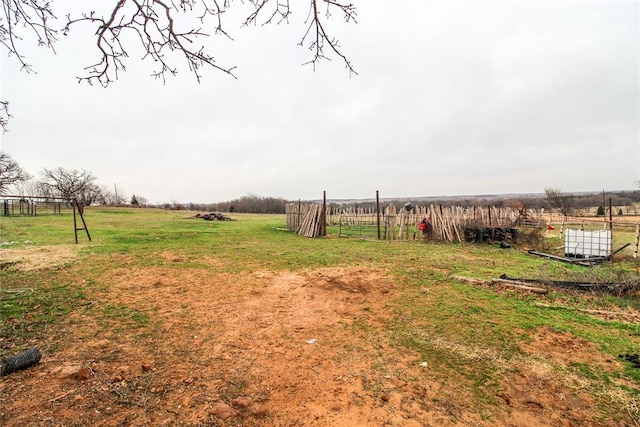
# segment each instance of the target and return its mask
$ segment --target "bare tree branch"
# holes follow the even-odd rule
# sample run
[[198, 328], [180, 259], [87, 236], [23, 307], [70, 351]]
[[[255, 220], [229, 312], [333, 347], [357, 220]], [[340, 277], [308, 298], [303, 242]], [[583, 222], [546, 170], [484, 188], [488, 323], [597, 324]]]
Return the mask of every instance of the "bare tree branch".
[[[320, 17], [318, 9], [318, 0], [311, 0], [310, 10], [306, 22], [308, 26], [306, 31], [298, 45], [303, 46], [308, 42], [308, 49], [315, 53], [312, 59], [303, 65], [310, 64], [315, 68], [319, 61], [323, 59], [330, 60], [325, 54], [325, 50], [327, 45], [331, 51], [343, 60], [346, 69], [352, 74], [358, 74], [349, 60], [341, 51], [338, 40], [330, 37], [326, 31]], [[355, 8], [352, 4], [347, 4], [335, 1], [327, 0], [320, 0], [328, 5], [324, 16], [328, 19], [330, 16], [330, 9], [332, 6], [341, 9], [347, 22], [352, 21], [357, 23], [356, 18], [357, 14]]]
[[8, 123], [11, 117], [12, 117], [10, 113], [9, 112], [9, 102], [7, 101], [0, 101], [0, 128], [2, 129], [2, 133], [6, 133], [8, 130]]
[[[193, 48], [194, 41], [199, 37], [209, 36], [200, 29], [191, 29], [187, 31], [179, 31], [175, 24], [175, 13], [192, 11], [196, 0], [182, 0], [179, 6], [159, 0], [118, 0], [109, 17], [99, 17], [93, 12], [74, 19], [68, 16], [68, 21], [64, 28], [65, 35], [71, 31], [72, 26], [82, 23], [88, 23], [96, 26], [96, 44], [101, 54], [98, 62], [86, 68], [89, 72], [88, 76], [78, 78], [79, 82], [85, 81], [91, 84], [96, 81], [105, 87], [118, 78], [118, 72], [126, 69], [123, 59], [129, 56], [124, 44], [125, 34], [135, 34], [144, 52], [142, 59], [149, 58], [159, 65], [152, 75], [165, 81], [166, 74], [176, 75], [178, 70], [167, 61], [167, 53], [175, 51], [182, 53], [188, 67], [194, 74], [199, 83], [201, 76], [200, 69], [206, 65], [235, 77], [232, 72], [235, 67], [222, 67], [215, 63], [214, 57], [204, 51], [203, 47]], [[223, 10], [218, 7], [210, 9], [203, 0], [204, 11], [200, 18], [210, 15], [219, 17]], [[214, 31], [228, 36], [219, 22]]]
[[[260, 25], [266, 25], [274, 22], [277, 24], [284, 22], [289, 23], [288, 19], [292, 12], [291, 12], [288, 0], [281, 4], [279, 0], [275, 0], [275, 7], [271, 13], [271, 15]], [[247, 26], [251, 24], [256, 25], [259, 17], [261, 13], [270, 0], [249, 0], [255, 9], [245, 20], [243, 26]]]
[[4, 19], [0, 21], [0, 44], [4, 45], [10, 55], [12, 55], [21, 63], [21, 68], [27, 71], [33, 71], [31, 67], [26, 61], [26, 59], [21, 53], [18, 43], [26, 38], [35, 38], [39, 46], [44, 46], [53, 50], [56, 40], [56, 30], [50, 26], [50, 20], [55, 20], [56, 18], [52, 11], [50, 2], [41, 0], [2, 0], [3, 15]]
[[[56, 19], [49, 2], [41, 0], [2, 0], [2, 15], [4, 19], [0, 19], [0, 44], [4, 46], [10, 56], [15, 57], [24, 71], [33, 72], [32, 68], [27, 62], [19, 47], [19, 42], [27, 38], [35, 38], [39, 46], [44, 46], [55, 52], [54, 45], [56, 41], [56, 30], [50, 26], [50, 20]], [[8, 111], [8, 101], [0, 100], [0, 126], [4, 134], [7, 130], [8, 123], [11, 116]]]
[[[234, 77], [234, 68], [218, 65], [214, 57], [201, 47], [195, 47], [196, 39], [210, 36], [200, 28], [193, 28], [186, 31], [178, 31], [176, 23], [180, 13], [196, 13], [202, 25], [207, 25], [207, 18], [214, 18], [213, 33], [232, 39], [223, 26], [222, 16], [230, 6], [230, 0], [181, 0], [177, 3], [164, 0], [118, 0], [108, 17], [101, 17], [92, 12], [73, 19], [69, 16], [63, 31], [66, 36], [76, 24], [87, 23], [96, 26], [96, 44], [100, 53], [99, 61], [86, 68], [90, 75], [78, 78], [79, 82], [85, 81], [89, 83], [98, 82], [104, 87], [118, 78], [118, 72], [126, 70], [124, 61], [129, 55], [124, 46], [125, 34], [136, 34], [144, 53], [143, 60], [148, 58], [159, 65], [152, 75], [165, 81], [167, 74], [176, 75], [179, 70], [169, 62], [168, 52], [180, 52], [199, 83], [202, 68], [206, 66], [216, 69]], [[308, 47], [313, 53], [313, 57], [307, 64], [315, 66], [322, 59], [330, 60], [327, 49], [342, 60], [350, 73], [357, 74], [351, 63], [342, 52], [338, 40], [329, 36], [322, 22], [331, 17], [331, 9], [338, 9], [343, 15], [346, 22], [356, 22], [355, 6], [335, 0], [310, 0], [310, 14], [306, 21], [309, 25], [299, 44]], [[288, 23], [292, 12], [288, 0], [248, 0], [254, 9], [243, 22], [242, 26]], [[318, 1], [323, 1], [327, 8], [323, 18], [318, 9]]]
[[[94, 11], [81, 13], [77, 18], [67, 14], [67, 21], [62, 31], [65, 36], [77, 25], [86, 24], [95, 27], [95, 43], [99, 54], [98, 61], [85, 68], [89, 75], [78, 77], [79, 82], [98, 83], [104, 87], [118, 78], [118, 72], [126, 70], [125, 59], [129, 56], [130, 40], [128, 34], [134, 34], [144, 52], [141, 59], [149, 59], [158, 65], [151, 75], [164, 81], [167, 74], [176, 75], [179, 69], [170, 62], [169, 53], [176, 52], [181, 54], [198, 82], [202, 76], [201, 71], [203, 67], [210, 67], [232, 76], [235, 68], [219, 65], [212, 55], [196, 44], [197, 39], [210, 36], [202, 28], [178, 29], [177, 20], [189, 15], [196, 17], [204, 27], [210, 28], [214, 34], [232, 38], [223, 26], [223, 15], [231, 6], [231, 0], [111, 0], [113, 5], [104, 17]], [[32, 70], [15, 43], [23, 38], [20, 30], [28, 30], [38, 43], [54, 50], [56, 31], [49, 22], [55, 19], [50, 0], [2, 0], [5, 21], [0, 21], [0, 42], [18, 59], [23, 69]], [[329, 60], [329, 52], [342, 60], [350, 73], [356, 73], [351, 63], [342, 52], [338, 40], [329, 35], [323, 23], [331, 17], [331, 10], [338, 10], [347, 22], [357, 22], [355, 5], [339, 0], [309, 0], [310, 9], [306, 22], [308, 27], [298, 45], [310, 48], [314, 55], [308, 63], [314, 66], [323, 58]], [[247, 0], [253, 9], [242, 25], [262, 25], [288, 23], [292, 13], [289, 0]], [[323, 17], [319, 11], [320, 1], [327, 7]], [[212, 26], [208, 20], [213, 19]]]
[[[225, 66], [218, 64], [213, 55], [196, 43], [209, 35], [203, 28], [208, 28], [214, 34], [233, 39], [223, 26], [223, 16], [231, 7], [231, 0], [109, 0], [112, 6], [104, 16], [94, 11], [88, 11], [75, 16], [68, 14], [62, 33], [67, 36], [75, 26], [87, 25], [93, 28], [98, 55], [97, 62], [85, 68], [87, 75], [78, 77], [78, 82], [97, 83], [104, 87], [118, 79], [119, 72], [126, 71], [126, 61], [136, 44], [142, 49], [142, 58], [158, 65], [151, 73], [165, 83], [167, 75], [176, 75], [179, 69], [174, 65], [172, 54], [176, 53], [183, 57], [188, 68], [199, 83], [203, 68], [212, 68], [234, 77], [234, 66]], [[28, 38], [36, 40], [38, 45], [54, 50], [57, 32], [50, 23], [56, 19], [52, 8], [53, 0], [3, 0], [0, 23], [0, 44], [6, 48], [9, 54], [17, 59], [22, 69], [33, 71], [17, 44]], [[355, 5], [339, 0], [309, 0], [309, 12], [305, 23], [309, 25], [298, 44], [312, 51], [312, 59], [304, 64], [312, 64], [313, 68], [323, 59], [330, 60], [330, 56], [336, 56], [341, 59], [350, 74], [357, 74], [351, 63], [343, 53], [338, 40], [330, 36], [325, 27], [325, 22], [330, 19], [332, 10], [338, 10], [347, 22], [357, 22]], [[253, 9], [241, 26], [288, 23], [292, 13], [289, 0], [247, 0]], [[0, 101], [0, 125], [5, 131], [9, 117], [6, 101]], [[202, 28], [184, 28], [189, 18], [199, 20]], [[327, 6], [323, 15], [319, 10], [321, 5]]]

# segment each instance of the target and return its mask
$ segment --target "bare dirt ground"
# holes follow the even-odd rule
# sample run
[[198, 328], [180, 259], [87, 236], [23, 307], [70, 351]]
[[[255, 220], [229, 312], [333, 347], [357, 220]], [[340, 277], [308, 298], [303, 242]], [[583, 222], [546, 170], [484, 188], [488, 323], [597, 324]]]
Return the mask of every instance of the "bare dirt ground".
[[[559, 377], [550, 366], [596, 359], [603, 369], [612, 369], [617, 362], [600, 353], [594, 344], [547, 329], [537, 331], [525, 350], [530, 357], [520, 362], [504, 361], [497, 355], [470, 352], [470, 364], [476, 358], [491, 358], [496, 365], [504, 364], [504, 378], [494, 413], [480, 415], [470, 396], [456, 392], [456, 385], [439, 382], [419, 355], [395, 346], [380, 326], [393, 314], [393, 301], [400, 289], [384, 271], [361, 268], [327, 268], [303, 272], [257, 271], [253, 273], [225, 274], [217, 272], [220, 261], [209, 258], [210, 269], [128, 266], [128, 258], [119, 255], [112, 260], [118, 267], [105, 273], [89, 298], [101, 302], [77, 308], [63, 328], [53, 330], [41, 347], [55, 349], [36, 366], [0, 380], [0, 423], [4, 426], [77, 426], [84, 425], [129, 426], [137, 425], [238, 426], [271, 425], [282, 426], [445, 426], [449, 425], [550, 426], [626, 425], [595, 418], [594, 403], [571, 377]], [[453, 343], [437, 342], [453, 351], [466, 351]], [[165, 259], [179, 266], [181, 258], [165, 253]]]
[[0, 254], [0, 268], [14, 265], [22, 271], [30, 271], [45, 268], [58, 267], [76, 259], [77, 250], [77, 246], [69, 245], [43, 246], [31, 246], [27, 243], [19, 244], [19, 246], [25, 246], [14, 249], [11, 248], [2, 250]]

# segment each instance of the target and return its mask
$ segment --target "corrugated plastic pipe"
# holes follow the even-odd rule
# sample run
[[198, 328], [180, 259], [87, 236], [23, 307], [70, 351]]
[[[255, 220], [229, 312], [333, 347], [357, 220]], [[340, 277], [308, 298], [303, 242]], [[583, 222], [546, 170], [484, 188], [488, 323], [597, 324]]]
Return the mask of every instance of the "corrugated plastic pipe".
[[26, 350], [14, 356], [4, 358], [0, 360], [0, 377], [8, 375], [19, 370], [25, 369], [38, 363], [41, 358], [41, 354], [38, 348], [34, 347]]

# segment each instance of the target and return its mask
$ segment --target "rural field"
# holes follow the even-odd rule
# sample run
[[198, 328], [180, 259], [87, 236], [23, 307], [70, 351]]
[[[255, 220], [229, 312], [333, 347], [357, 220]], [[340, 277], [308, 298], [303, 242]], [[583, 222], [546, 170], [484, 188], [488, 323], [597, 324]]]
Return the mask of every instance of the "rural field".
[[[368, 241], [338, 238], [330, 227], [328, 237], [312, 240], [284, 230], [285, 216], [230, 214], [235, 221], [206, 221], [190, 218], [193, 212], [116, 208], [87, 208], [85, 215], [92, 241], [80, 232], [78, 245], [74, 244], [72, 214], [1, 218], [0, 255], [0, 359], [37, 346], [43, 357], [37, 365], [0, 378], [0, 425], [5, 426], [633, 426], [640, 426], [640, 294], [633, 291], [623, 295], [549, 288], [547, 295], [501, 285], [475, 284], [454, 278], [460, 276], [489, 280], [505, 274], [512, 277], [634, 284], [640, 281], [639, 261], [631, 257], [631, 246], [616, 255], [614, 262], [588, 268], [533, 256], [525, 250], [535, 248], [522, 242], [507, 250], [491, 244], [444, 244], [420, 241]], [[563, 245], [556, 232], [535, 243], [546, 252]], [[614, 231], [614, 249], [634, 240], [632, 231]]]

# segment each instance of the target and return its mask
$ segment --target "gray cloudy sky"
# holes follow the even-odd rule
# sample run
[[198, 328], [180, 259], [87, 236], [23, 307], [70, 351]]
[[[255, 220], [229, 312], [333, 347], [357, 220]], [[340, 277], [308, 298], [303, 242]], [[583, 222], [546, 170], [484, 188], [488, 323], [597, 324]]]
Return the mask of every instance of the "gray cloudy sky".
[[[1, 98], [11, 101], [10, 131], [1, 137], [1, 147], [34, 176], [45, 166], [90, 170], [103, 185], [142, 195], [151, 202], [219, 202], [251, 194], [292, 199], [318, 199], [326, 189], [329, 198], [349, 198], [392, 197], [543, 192], [548, 186], [570, 191], [632, 190], [640, 176], [639, 1], [505, 1], [353, 0], [358, 9], [358, 24], [345, 24], [337, 12], [329, 25], [359, 74], [351, 78], [337, 58], [314, 69], [300, 65], [310, 59], [308, 51], [296, 45], [302, 35], [307, 1], [296, 1], [291, 25], [240, 29], [241, 17], [227, 16], [226, 26], [236, 41], [214, 38], [211, 45], [219, 63], [237, 66], [237, 80], [208, 69], [199, 85], [177, 57], [180, 74], [163, 85], [149, 76], [151, 66], [139, 61], [134, 48], [125, 73], [108, 88], [76, 84], [76, 78], [96, 57], [91, 41], [80, 29], [61, 39], [56, 54], [24, 46], [37, 75], [21, 72], [17, 63], [3, 54]], [[88, 0], [56, 2], [56, 7], [89, 4]]]

